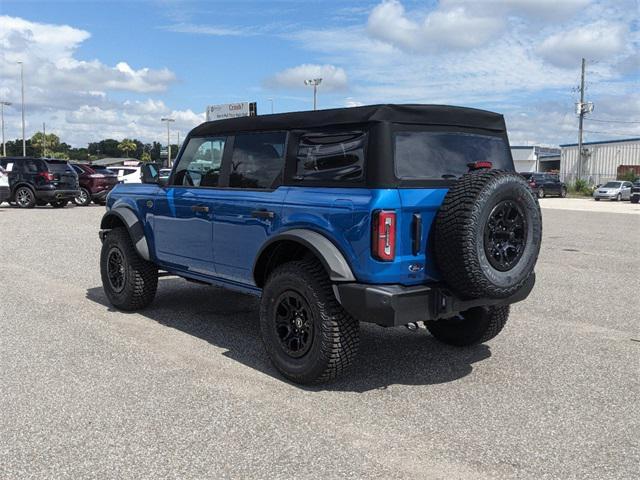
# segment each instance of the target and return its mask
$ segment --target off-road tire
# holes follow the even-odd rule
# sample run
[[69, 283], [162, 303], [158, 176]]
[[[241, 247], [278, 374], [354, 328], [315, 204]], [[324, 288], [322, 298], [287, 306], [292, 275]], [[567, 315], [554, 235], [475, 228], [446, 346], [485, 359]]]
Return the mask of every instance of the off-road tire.
[[438, 340], [446, 344], [460, 347], [480, 344], [492, 339], [499, 334], [507, 322], [509, 314], [509, 305], [504, 306], [477, 307], [462, 313], [456, 317], [452, 318], [426, 322], [426, 326], [430, 333]]
[[[286, 263], [276, 268], [269, 276], [263, 290], [260, 308], [260, 325], [262, 338], [266, 349], [274, 365], [282, 375], [294, 382], [302, 384], [318, 384], [334, 380], [347, 369], [356, 355], [359, 345], [359, 328], [358, 321], [348, 314], [336, 300], [327, 274], [320, 262], [316, 258]], [[284, 348], [276, 330], [276, 316], [279, 306], [278, 301], [289, 292], [293, 292], [305, 300], [312, 323], [313, 334], [310, 347], [304, 355], [298, 358], [291, 356]]]
[[[120, 310], [129, 311], [139, 310], [149, 305], [153, 300], [157, 291], [158, 279], [158, 267], [153, 263], [145, 260], [138, 255], [127, 231], [122, 226], [111, 230], [107, 233], [102, 246], [100, 261], [101, 276], [104, 290], [107, 297], [111, 304]], [[117, 249], [123, 259], [123, 270], [124, 278], [122, 290], [114, 289], [109, 278], [109, 255]]]
[[74, 203], [78, 206], [87, 206], [91, 204], [91, 196], [90, 192], [86, 189], [81, 187], [80, 189], [81, 193], [82, 196], [75, 197], [74, 199]]
[[[524, 178], [514, 172], [488, 170], [464, 175], [448, 192], [436, 216], [434, 235], [434, 250], [436, 264], [446, 284], [462, 298], [505, 298], [513, 294], [523, 287], [533, 272], [539, 254], [542, 232], [542, 222], [539, 204]], [[490, 257], [485, 246], [489, 220], [496, 224], [494, 216], [500, 207], [505, 205], [512, 207], [523, 220], [523, 227], [511, 236], [517, 244], [517, 236], [522, 238], [517, 256], [502, 271], [495, 266], [496, 260]], [[506, 257], [504, 247], [497, 243], [498, 247], [503, 248], [502, 255]]]
[[595, 201], [600, 201], [600, 198], [596, 198], [598, 197], [594, 198]]
[[50, 205], [54, 208], [63, 208], [67, 206], [68, 202], [68, 200], [60, 200], [56, 201], [50, 202]]
[[640, 199], [640, 197], [636, 196], [635, 197], [631, 197], [630, 202], [631, 200], [631, 203], [635, 204], [639, 203]]
[[14, 202], [19, 208], [23, 208], [27, 209], [34, 208], [36, 204], [36, 200], [35, 193], [32, 189], [26, 186], [20, 186], [15, 190], [14, 195]]

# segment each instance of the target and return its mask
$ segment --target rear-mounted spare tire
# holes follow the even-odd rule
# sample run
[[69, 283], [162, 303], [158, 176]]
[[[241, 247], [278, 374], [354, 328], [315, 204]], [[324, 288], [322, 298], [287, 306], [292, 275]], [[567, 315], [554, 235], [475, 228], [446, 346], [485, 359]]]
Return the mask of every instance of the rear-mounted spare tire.
[[539, 204], [525, 180], [517, 173], [494, 170], [485, 170], [464, 175], [448, 192], [435, 220], [434, 239], [435, 261], [443, 279], [451, 289], [464, 298], [505, 298], [511, 296], [523, 286], [533, 272], [538, 256], [541, 242], [542, 224]]

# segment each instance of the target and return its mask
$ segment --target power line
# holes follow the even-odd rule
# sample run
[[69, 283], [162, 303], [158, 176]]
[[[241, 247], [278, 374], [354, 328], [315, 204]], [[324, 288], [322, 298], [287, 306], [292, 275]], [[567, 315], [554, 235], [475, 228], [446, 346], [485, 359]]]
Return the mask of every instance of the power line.
[[605, 123], [612, 123], [633, 124], [640, 124], [640, 121], [630, 121], [612, 120], [596, 119], [592, 118], [588, 118], [589, 122], [590, 121]]
[[632, 134], [627, 133], [623, 134], [619, 133], [605, 132], [597, 131], [583, 130], [583, 132], [588, 133], [597, 134], [608, 135], [612, 135], [628, 137], [632, 135]]

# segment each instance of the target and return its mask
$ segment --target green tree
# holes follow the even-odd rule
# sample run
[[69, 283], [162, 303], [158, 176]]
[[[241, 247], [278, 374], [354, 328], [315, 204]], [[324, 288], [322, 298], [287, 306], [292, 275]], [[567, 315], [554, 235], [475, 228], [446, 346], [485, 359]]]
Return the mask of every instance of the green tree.
[[60, 144], [60, 140], [58, 136], [54, 134], [47, 134], [45, 137], [42, 132], [36, 132], [31, 138], [31, 144], [35, 150], [40, 155], [44, 156], [46, 150], [47, 156], [52, 152], [58, 151]]
[[137, 149], [137, 145], [135, 141], [129, 139], [125, 139], [117, 145], [119, 150], [124, 152], [126, 156], [129, 156], [129, 152], [134, 151]]
[[143, 162], [151, 162], [152, 159], [150, 154], [149, 153], [145, 151], [145, 153], [144, 151], [140, 157], [140, 160]]

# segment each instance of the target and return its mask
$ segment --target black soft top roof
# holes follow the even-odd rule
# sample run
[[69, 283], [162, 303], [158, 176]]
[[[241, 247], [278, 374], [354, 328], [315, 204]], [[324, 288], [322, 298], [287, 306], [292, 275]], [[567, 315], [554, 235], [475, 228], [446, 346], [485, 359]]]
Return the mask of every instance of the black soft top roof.
[[338, 125], [386, 122], [425, 125], [440, 125], [473, 128], [479, 128], [502, 132], [506, 131], [503, 115], [479, 109], [452, 106], [409, 104], [400, 105], [384, 104], [377, 105], [275, 114], [235, 118], [206, 122], [191, 130], [190, 136], [201, 136], [242, 131], [301, 129], [324, 127]]

